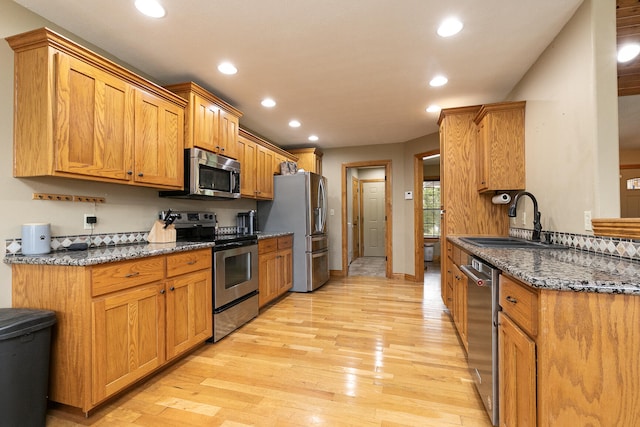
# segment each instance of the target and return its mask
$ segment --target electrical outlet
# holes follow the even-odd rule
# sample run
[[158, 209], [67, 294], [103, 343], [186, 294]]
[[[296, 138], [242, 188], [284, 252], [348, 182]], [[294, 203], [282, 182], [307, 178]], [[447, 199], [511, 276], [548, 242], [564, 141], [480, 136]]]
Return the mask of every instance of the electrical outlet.
[[523, 211], [522, 216], [522, 225], [525, 226], [526, 224], [526, 220], [527, 214], [526, 216], [526, 211]]
[[591, 211], [584, 211], [584, 227], [585, 231], [593, 231], [592, 224], [591, 219], [592, 221], [592, 215]]
[[87, 230], [93, 230], [95, 225], [97, 222], [97, 217], [93, 214], [84, 214], [84, 229]]

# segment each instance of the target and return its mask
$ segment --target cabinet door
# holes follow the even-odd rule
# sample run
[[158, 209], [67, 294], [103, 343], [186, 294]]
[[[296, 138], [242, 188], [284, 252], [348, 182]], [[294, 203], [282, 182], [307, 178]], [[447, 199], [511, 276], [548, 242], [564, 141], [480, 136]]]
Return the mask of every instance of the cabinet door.
[[458, 268], [456, 266], [456, 292], [456, 306], [457, 320], [456, 325], [461, 339], [466, 350], [468, 350], [467, 325], [467, 302], [468, 280], [467, 276]]
[[193, 94], [193, 105], [191, 111], [193, 115], [192, 122], [193, 128], [193, 145], [202, 149], [214, 152], [218, 150], [220, 143], [220, 108], [199, 95]]
[[277, 296], [282, 295], [292, 288], [293, 284], [293, 252], [291, 248], [278, 251], [277, 264], [278, 279], [277, 280]]
[[129, 180], [133, 162], [134, 88], [120, 79], [99, 70], [77, 59], [58, 52], [55, 57], [56, 98], [54, 134], [55, 142], [55, 166], [57, 171], [83, 175], [122, 180]]
[[259, 306], [262, 307], [267, 304], [277, 296], [277, 271], [278, 267], [277, 262], [277, 252], [275, 251], [259, 255]]
[[258, 199], [273, 199], [273, 172], [274, 152], [268, 148], [258, 145], [257, 148], [257, 190], [256, 194]]
[[238, 138], [238, 159], [241, 165], [241, 197], [254, 198], [256, 197], [256, 184], [257, 172], [256, 168], [257, 152], [257, 144], [244, 138]]
[[93, 378], [92, 385], [92, 404], [98, 403], [159, 367], [165, 361], [164, 318], [164, 284], [158, 282], [126, 291], [114, 293], [101, 298], [95, 298], [92, 302], [92, 324], [93, 336], [91, 357]]
[[210, 269], [178, 276], [167, 283], [166, 310], [167, 338], [167, 360], [187, 351], [212, 336], [212, 277]]
[[535, 343], [506, 315], [499, 313], [499, 358], [500, 364], [499, 377], [500, 427], [536, 427], [536, 356]]
[[183, 188], [184, 109], [160, 98], [142, 91], [136, 90], [134, 156], [135, 160], [134, 177], [135, 182], [163, 188]]
[[489, 161], [490, 157], [489, 148], [489, 135], [486, 133], [490, 126], [487, 126], [488, 116], [485, 116], [478, 126], [478, 138], [477, 142], [478, 146], [477, 153], [477, 173], [478, 191], [484, 191], [489, 189], [489, 182], [490, 178], [489, 174], [490, 166]]
[[237, 149], [239, 125], [239, 119], [234, 115], [220, 108], [220, 137], [219, 141], [220, 149], [220, 153], [228, 157], [237, 158]]

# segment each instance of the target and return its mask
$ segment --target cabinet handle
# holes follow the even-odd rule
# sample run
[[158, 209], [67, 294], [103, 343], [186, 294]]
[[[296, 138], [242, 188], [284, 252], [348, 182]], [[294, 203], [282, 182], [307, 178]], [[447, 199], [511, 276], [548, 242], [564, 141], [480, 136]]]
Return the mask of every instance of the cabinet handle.
[[161, 289], [163, 290], [160, 290], [160, 294], [165, 294], [166, 293], [165, 289]]
[[518, 302], [516, 298], [509, 296], [508, 295], [505, 299], [509, 302], [515, 304]]
[[131, 175], [134, 173], [130, 170], [128, 170], [127, 173], [127, 175]]
[[173, 286], [171, 286], [170, 289], [170, 291], [175, 291], [175, 287]]
[[139, 272], [132, 272], [134, 273], [130, 273], [124, 276], [127, 278], [130, 278], [138, 276], [141, 273]]
[[138, 177], [142, 177], [143, 175], [143, 174], [141, 171], [139, 174], [138, 172]]
[[193, 265], [197, 263], [197, 261], [193, 260], [188, 262], [187, 261], [187, 265]]

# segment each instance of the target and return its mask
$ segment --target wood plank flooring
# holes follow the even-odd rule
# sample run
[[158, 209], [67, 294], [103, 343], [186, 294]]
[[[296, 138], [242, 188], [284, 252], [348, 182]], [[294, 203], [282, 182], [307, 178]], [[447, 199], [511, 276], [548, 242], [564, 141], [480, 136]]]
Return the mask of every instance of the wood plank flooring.
[[75, 419], [56, 411], [50, 411], [46, 426], [226, 426], [297, 426], [491, 426], [467, 371], [464, 351], [459, 343], [452, 323], [440, 299], [439, 274], [427, 275], [424, 283], [361, 277], [333, 280], [311, 294], [291, 293], [261, 312], [259, 317], [214, 345], [208, 344], [105, 406], [88, 419]]

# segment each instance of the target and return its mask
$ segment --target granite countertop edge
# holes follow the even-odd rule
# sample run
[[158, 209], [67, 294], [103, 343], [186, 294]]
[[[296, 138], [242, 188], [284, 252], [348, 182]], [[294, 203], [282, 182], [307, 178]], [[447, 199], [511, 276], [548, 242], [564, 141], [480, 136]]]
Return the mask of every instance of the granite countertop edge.
[[464, 249], [471, 254], [491, 264], [499, 269], [537, 289], [580, 292], [636, 295], [640, 295], [640, 264], [633, 261], [571, 248], [561, 249], [512, 249], [484, 248], [473, 245], [460, 240], [460, 236], [447, 236], [448, 240]]
[[105, 246], [81, 251], [75, 251], [61, 250], [41, 255], [26, 255], [22, 254], [6, 255], [3, 260], [5, 264], [57, 265], [62, 266], [87, 266], [114, 262], [148, 257], [193, 250], [210, 248], [214, 246], [213, 242], [174, 242], [170, 243], [145, 243], [126, 245]]
[[258, 235], [258, 240], [268, 239], [269, 238], [280, 237], [295, 234], [292, 232], [258, 232], [257, 237]]

